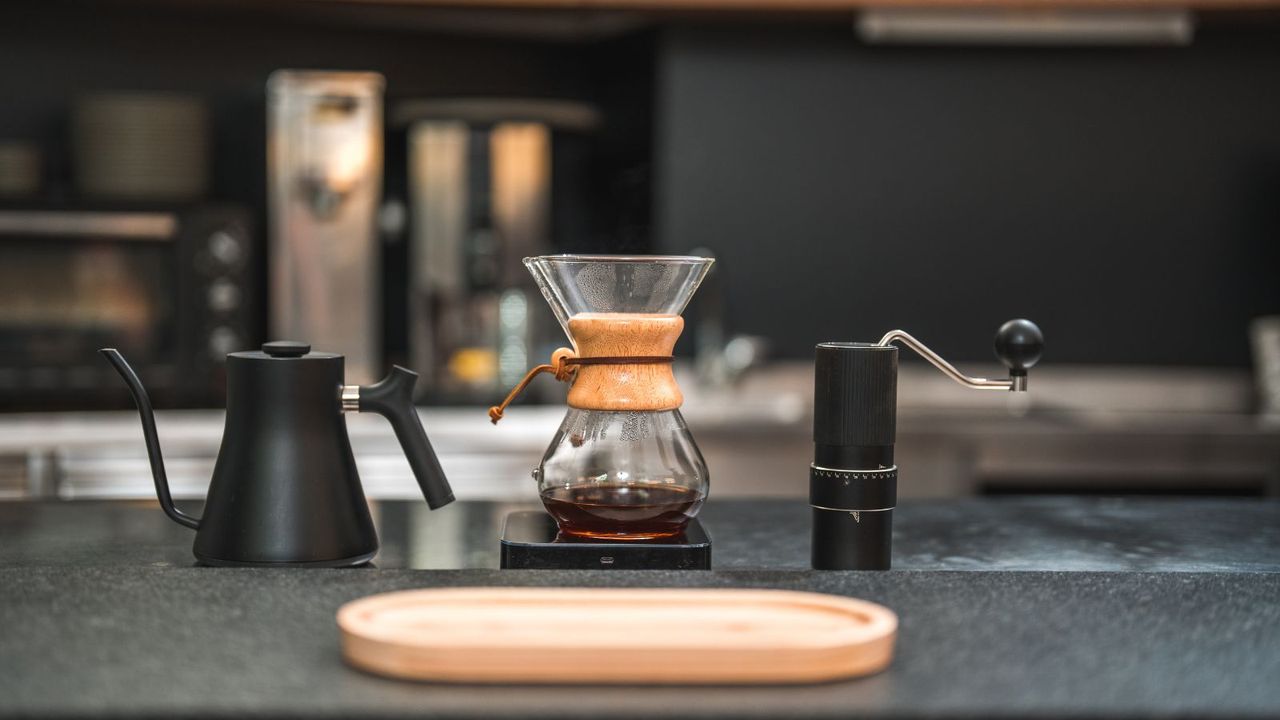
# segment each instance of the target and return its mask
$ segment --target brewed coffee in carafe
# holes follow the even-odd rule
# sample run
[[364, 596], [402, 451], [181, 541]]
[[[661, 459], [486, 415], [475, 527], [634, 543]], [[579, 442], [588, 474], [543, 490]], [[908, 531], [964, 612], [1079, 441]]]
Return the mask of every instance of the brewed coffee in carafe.
[[[529, 257], [524, 261], [574, 346], [556, 351], [550, 364], [535, 368], [508, 398], [507, 403], [539, 372], [550, 372], [570, 385], [567, 401], [570, 408], [534, 474], [544, 506], [567, 538], [642, 541], [680, 536], [707, 496], [709, 481], [706, 465], [679, 411], [683, 399], [672, 372], [672, 351], [684, 325], [680, 315], [713, 262], [710, 258], [674, 256], [559, 256]], [[489, 411], [495, 422], [501, 417], [507, 402]]]

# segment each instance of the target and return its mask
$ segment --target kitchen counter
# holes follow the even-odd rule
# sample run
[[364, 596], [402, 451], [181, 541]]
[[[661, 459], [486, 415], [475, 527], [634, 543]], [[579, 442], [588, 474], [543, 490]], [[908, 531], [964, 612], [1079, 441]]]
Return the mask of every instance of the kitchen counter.
[[[905, 474], [898, 490], [903, 499], [965, 496], [987, 489], [1026, 491], [1045, 487], [1083, 492], [1120, 487], [1130, 492], [1178, 489], [1189, 495], [1197, 492], [1280, 495], [1280, 418], [1253, 413], [1254, 386], [1248, 372], [1186, 368], [1036, 368], [1032, 393], [976, 393], [961, 387], [922, 362], [904, 362], [900, 370], [895, 458]], [[676, 366], [686, 398], [682, 410], [708, 465], [718, 497], [759, 496], [802, 498], [807, 495], [807, 467], [812, 458], [812, 364], [780, 363], [752, 370], [735, 385], [708, 388], [696, 382], [689, 367]], [[0, 414], [0, 498], [134, 499], [154, 496], [137, 413], [117, 412]], [[564, 406], [520, 404], [495, 428], [482, 407], [423, 408], [421, 418], [460, 500], [537, 499], [529, 475], [564, 416]], [[204, 497], [225, 422], [221, 409], [156, 413], [174, 497]], [[405, 460], [384, 418], [353, 414], [346, 419], [366, 494], [379, 499], [410, 499], [418, 494]], [[965, 365], [968, 372], [998, 377], [1000, 368]]]
[[[514, 504], [460, 503], [430, 514], [421, 503], [379, 503], [374, 506], [385, 546], [376, 567], [347, 570], [259, 570], [192, 567], [189, 532], [165, 519], [153, 503], [0, 503], [0, 716], [47, 716], [604, 717], [875, 717], [1280, 715], [1280, 503], [1272, 501], [1030, 498], [906, 503], [896, 513], [894, 572], [815, 572], [807, 569], [807, 511], [801, 502], [712, 500], [702, 516], [716, 547], [711, 571], [499, 571], [495, 566], [497, 525]], [[365, 675], [341, 664], [333, 615], [341, 604], [366, 594], [405, 588], [483, 585], [786, 588], [855, 596], [886, 604], [901, 618], [897, 657], [888, 671], [873, 677], [816, 686], [771, 688], [479, 687], [404, 683]]]

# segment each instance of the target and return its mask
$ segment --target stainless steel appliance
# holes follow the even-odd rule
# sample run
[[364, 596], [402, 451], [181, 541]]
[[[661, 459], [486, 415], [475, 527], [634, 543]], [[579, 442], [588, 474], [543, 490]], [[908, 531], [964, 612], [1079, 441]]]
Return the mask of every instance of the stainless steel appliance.
[[175, 209], [136, 211], [44, 210], [0, 210], [0, 408], [7, 410], [79, 409], [119, 405], [122, 399], [108, 369], [97, 360], [95, 349], [110, 344], [130, 353], [161, 406], [195, 406], [219, 402], [223, 385], [223, 359], [228, 352], [243, 349], [257, 340], [256, 321], [261, 312], [254, 281], [256, 255], [248, 210], [233, 206], [204, 205]]
[[538, 321], [532, 307], [538, 294], [521, 264], [522, 258], [551, 252], [554, 145], [564, 141], [566, 133], [581, 134], [595, 129], [601, 120], [595, 107], [578, 102], [546, 99], [476, 98], [408, 101], [397, 106], [392, 123], [407, 127], [407, 191], [410, 222], [407, 285], [407, 353], [410, 365], [423, 375], [423, 398], [446, 403], [493, 402], [522, 377], [530, 360], [554, 350], [556, 331], [551, 323]]
[[381, 196], [382, 164], [382, 76], [375, 73], [281, 70], [269, 78], [268, 172], [269, 176], [271, 333], [277, 337], [304, 338], [346, 356], [348, 375], [360, 382], [372, 380], [379, 360], [377, 250], [374, 221]]

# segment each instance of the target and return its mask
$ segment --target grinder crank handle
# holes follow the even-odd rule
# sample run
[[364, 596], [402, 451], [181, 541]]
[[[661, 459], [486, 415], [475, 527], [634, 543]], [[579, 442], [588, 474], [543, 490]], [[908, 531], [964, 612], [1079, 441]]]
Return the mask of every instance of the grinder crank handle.
[[421, 423], [412, 397], [418, 374], [400, 366], [394, 366], [388, 376], [371, 386], [345, 386], [342, 391], [343, 411], [373, 412], [383, 415], [390, 423], [430, 508], [436, 509], [452, 502], [454, 497], [448, 481]]
[[1027, 371], [1038, 362], [1042, 355], [1044, 343], [1043, 334], [1035, 323], [1026, 319], [1014, 319], [1003, 324], [997, 331], [994, 342], [994, 349], [997, 357], [1009, 370], [1010, 379], [998, 380], [970, 377], [965, 375], [914, 337], [902, 330], [893, 330], [886, 334], [876, 345], [885, 346], [897, 341], [914, 350], [949, 377], [962, 385], [975, 389], [1006, 390], [1020, 392], [1027, 391]]

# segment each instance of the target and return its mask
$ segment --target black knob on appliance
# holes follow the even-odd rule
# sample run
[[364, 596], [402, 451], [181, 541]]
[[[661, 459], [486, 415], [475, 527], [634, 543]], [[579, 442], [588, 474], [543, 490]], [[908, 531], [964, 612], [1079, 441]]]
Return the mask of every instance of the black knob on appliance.
[[1041, 358], [1044, 345], [1043, 334], [1036, 324], [1026, 319], [1014, 319], [1003, 324], [996, 333], [994, 343], [994, 351], [999, 360], [1010, 369], [1010, 376], [1025, 376], [1028, 369], [1035, 365]]
[[262, 352], [272, 357], [291, 358], [304, 356], [311, 351], [311, 346], [306, 343], [295, 341], [272, 341], [262, 345]]

